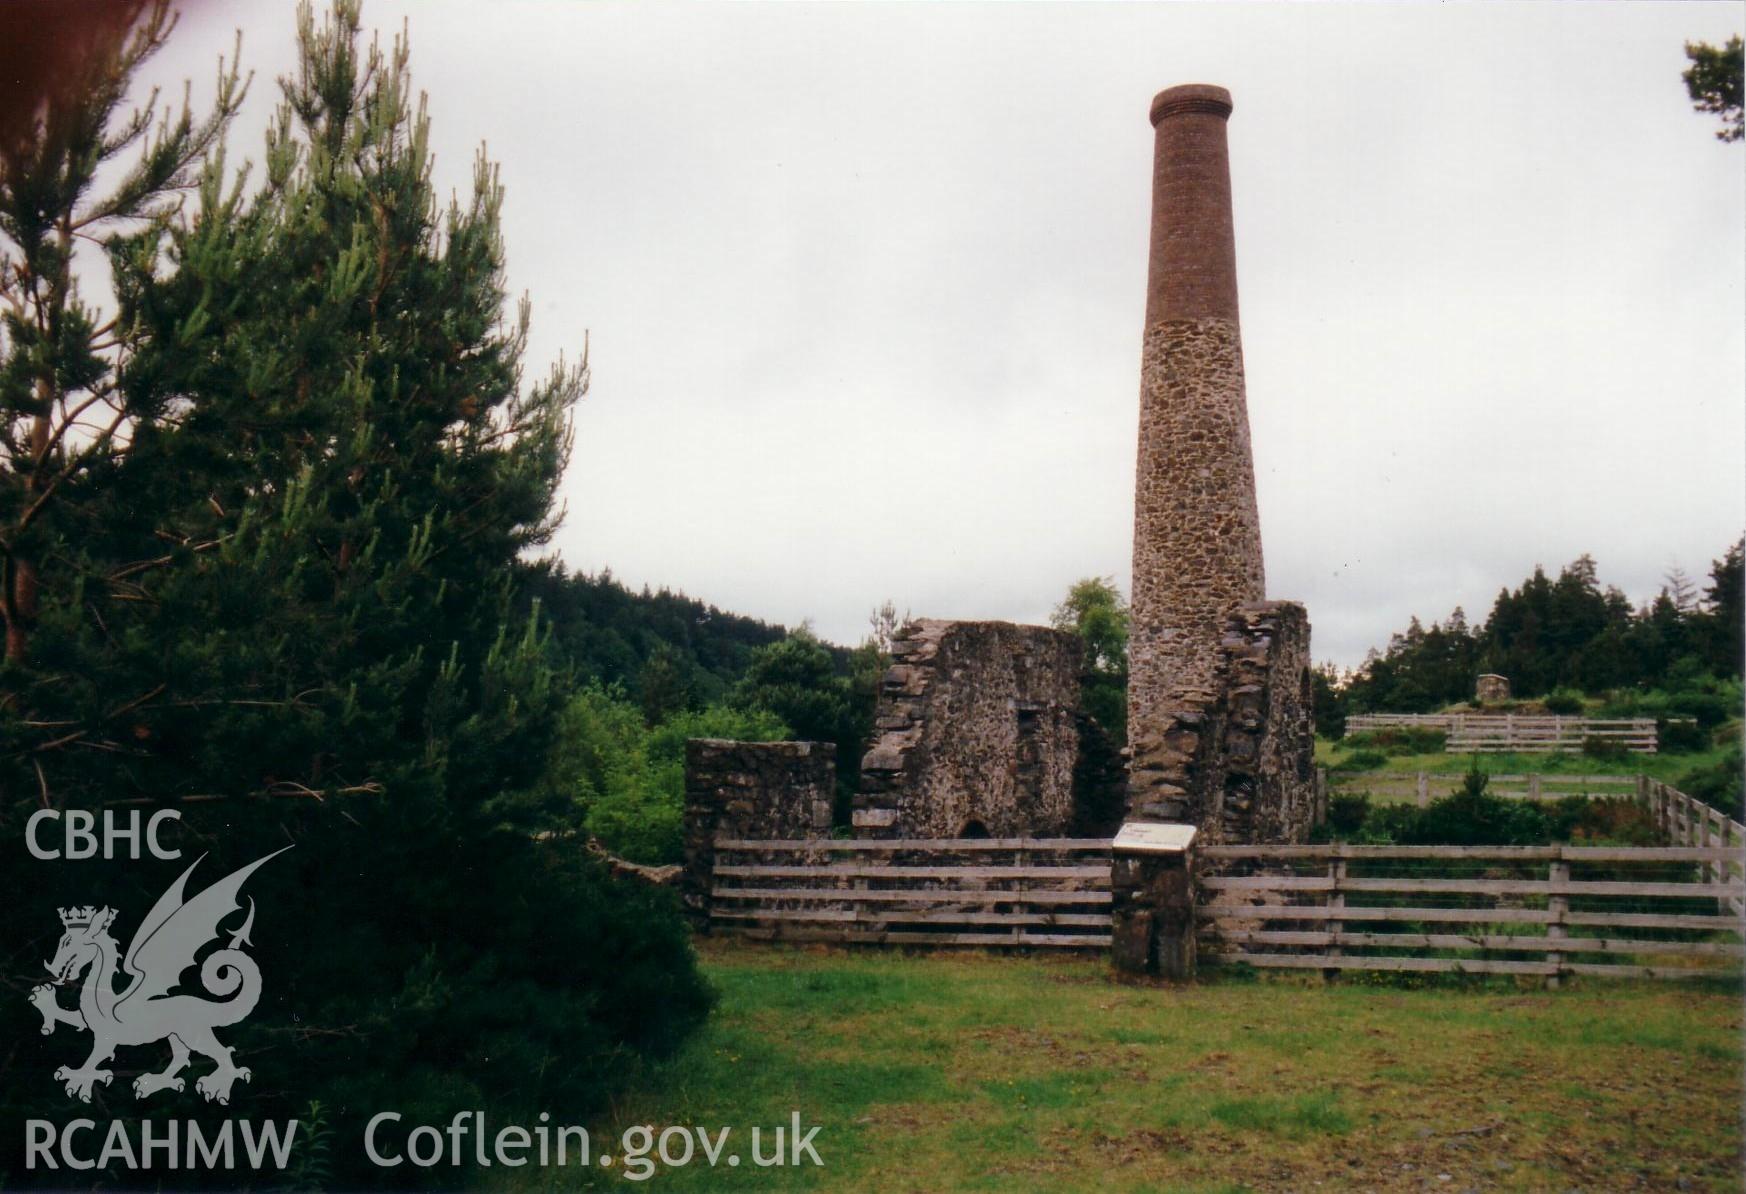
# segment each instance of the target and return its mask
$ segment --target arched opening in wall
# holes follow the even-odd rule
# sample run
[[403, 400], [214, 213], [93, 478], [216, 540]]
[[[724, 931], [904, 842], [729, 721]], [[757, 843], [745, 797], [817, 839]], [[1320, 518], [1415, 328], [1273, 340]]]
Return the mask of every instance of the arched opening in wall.
[[974, 818], [965, 822], [956, 836], [962, 839], [989, 839], [991, 835], [984, 823], [980, 820]]

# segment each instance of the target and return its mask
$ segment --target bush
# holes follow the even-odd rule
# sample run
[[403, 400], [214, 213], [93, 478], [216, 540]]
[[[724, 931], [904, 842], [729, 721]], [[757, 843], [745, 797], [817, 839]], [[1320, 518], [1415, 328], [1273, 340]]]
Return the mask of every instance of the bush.
[[1657, 724], [1659, 750], [1669, 753], [1694, 753], [1703, 751], [1708, 745], [1710, 736], [1696, 720], [1687, 718], [1660, 719]]
[[1487, 791], [1488, 777], [1476, 768], [1468, 772], [1461, 788], [1451, 795], [1431, 802], [1414, 820], [1402, 841], [1411, 844], [1494, 845], [1520, 845], [1541, 844], [1551, 840], [1551, 826], [1545, 813], [1533, 803], [1494, 796]]
[[1736, 683], [1731, 685], [1715, 685], [1712, 689], [1676, 692], [1668, 699], [1668, 707], [1674, 714], [1692, 718], [1704, 729], [1711, 729], [1740, 714], [1740, 698], [1739, 687]]
[[1618, 739], [1591, 735], [1584, 739], [1580, 752], [1587, 758], [1611, 762], [1623, 762], [1629, 759], [1631, 753], [1624, 742]]
[[1648, 812], [1629, 798], [1576, 795], [1541, 804], [1490, 795], [1483, 773], [1475, 780], [1470, 773], [1460, 790], [1421, 809], [1408, 804], [1371, 804], [1364, 796], [1340, 796], [1330, 799], [1327, 818], [1316, 834], [1317, 841], [1341, 841], [1359, 844], [1463, 845], [1536, 845], [1564, 842], [1642, 846], [1661, 844], [1663, 838]]
[[1328, 802], [1326, 823], [1331, 831], [1337, 834], [1350, 834], [1359, 831], [1371, 813], [1371, 805], [1368, 796], [1360, 794], [1343, 794], [1331, 796]]
[[1573, 715], [1581, 712], [1585, 706], [1582, 694], [1566, 687], [1554, 690], [1542, 699], [1542, 703], [1548, 712], [1557, 715]]
[[1741, 819], [1743, 794], [1742, 779], [1743, 757], [1741, 747], [1737, 745], [1717, 762], [1688, 772], [1678, 781], [1677, 786], [1681, 791], [1718, 809], [1732, 818]]
[[1378, 769], [1386, 764], [1388, 756], [1380, 751], [1370, 750], [1357, 750], [1339, 760], [1335, 765], [1336, 770], [1346, 772], [1360, 772]]
[[1681, 686], [1670, 689], [1613, 690], [1598, 712], [1600, 716], [1616, 718], [1639, 717], [1661, 719], [1683, 717], [1694, 718], [1703, 729], [1710, 730], [1740, 716], [1744, 697], [1741, 680], [1734, 678], [1720, 680], [1706, 675], [1693, 678]]
[[1446, 746], [1447, 734], [1442, 730], [1413, 726], [1397, 726], [1380, 728], [1347, 735], [1342, 743], [1348, 748], [1381, 750], [1388, 757], [1442, 752]]
[[1562, 798], [1547, 805], [1545, 810], [1552, 840], [1638, 846], [1663, 845], [1663, 837], [1649, 811], [1628, 797], [1594, 797], [1578, 795]]
[[569, 819], [553, 828], [574, 828], [578, 821], [610, 851], [632, 862], [657, 865], [681, 861], [685, 740], [692, 738], [722, 738], [755, 741], [784, 740], [791, 736], [780, 719], [765, 710], [721, 706], [677, 712], [652, 729], [644, 726], [642, 711], [617, 687], [591, 685], [576, 694], [563, 714], [560, 749], [546, 781], [554, 808], [569, 810]]

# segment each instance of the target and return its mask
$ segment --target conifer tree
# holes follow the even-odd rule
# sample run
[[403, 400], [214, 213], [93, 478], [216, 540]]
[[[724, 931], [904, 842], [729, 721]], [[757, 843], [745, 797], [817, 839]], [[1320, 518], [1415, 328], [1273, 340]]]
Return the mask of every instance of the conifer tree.
[[[555, 662], [539, 618], [513, 615], [521, 556], [550, 537], [570, 436], [569, 411], [587, 387], [587, 358], [523, 384], [528, 303], [506, 319], [500, 180], [481, 154], [469, 193], [444, 208], [434, 198], [424, 104], [411, 93], [407, 40], [364, 44], [355, 0], [341, 0], [320, 23], [306, 3], [298, 11], [299, 69], [287, 79], [259, 168], [230, 169], [204, 123], [180, 141], [185, 159], [159, 188], [197, 183], [192, 201], [111, 237], [116, 330], [128, 343], [106, 380], [57, 365], [62, 389], [105, 383], [126, 415], [126, 440], [62, 482], [77, 499], [38, 558], [50, 562], [27, 652], [0, 672], [0, 830], [15, 841], [31, 808], [173, 807], [182, 814], [182, 846], [215, 876], [289, 843], [297, 847], [250, 882], [259, 906], [254, 942], [268, 991], [231, 1043], [267, 1058], [251, 1114], [297, 1115], [316, 1099], [347, 1136], [373, 1111], [497, 1107], [502, 1113], [596, 1106], [621, 1070], [609, 1058], [671, 1048], [708, 1008], [672, 899], [609, 880], [579, 847], [535, 837], [575, 811], [540, 785], [571, 679]], [[7, 956], [52, 955], [56, 904], [103, 898], [143, 911], [174, 875], [170, 865], [81, 869], [34, 862], [21, 869], [31, 908], [7, 923]], [[64, 1059], [46, 1044], [0, 1065], [0, 1109], [60, 1095], [49, 1075]], [[23, 998], [0, 998], [0, 1032], [34, 1042]], [[211, 1114], [197, 1097], [163, 1094], [145, 1112], [175, 1116]], [[233, 69], [218, 108], [227, 117], [241, 92]], [[39, 361], [33, 341], [7, 360]]]
[[[64, 576], [46, 576], [89, 526], [88, 507], [105, 492], [133, 435], [164, 413], [138, 406], [121, 381], [121, 369], [143, 343], [142, 330], [118, 318], [104, 321], [73, 268], [79, 245], [99, 245], [118, 257], [160, 235], [179, 198], [199, 177], [201, 162], [216, 143], [247, 92], [234, 63], [220, 71], [215, 104], [198, 120], [185, 99], [179, 112], [158, 106], [156, 92], [128, 115], [121, 111], [128, 83], [138, 66], [162, 47], [174, 24], [166, 0], [151, 5], [123, 4], [96, 10], [83, 25], [62, 27], [56, 74], [24, 100], [35, 107], [28, 120], [10, 112], [0, 142], [0, 617], [5, 633], [0, 703], [16, 707], [32, 634], [41, 613], [43, 587], [70, 583]], [[105, 188], [99, 173], [131, 158], [132, 166]]]

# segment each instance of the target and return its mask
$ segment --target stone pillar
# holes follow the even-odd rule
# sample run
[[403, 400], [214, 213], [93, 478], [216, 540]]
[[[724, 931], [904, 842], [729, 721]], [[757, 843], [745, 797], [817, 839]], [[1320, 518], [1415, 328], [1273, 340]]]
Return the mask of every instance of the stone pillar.
[[1148, 297], [1145, 321], [1135, 503], [1129, 696], [1130, 738], [1143, 739], [1161, 734], [1172, 711], [1204, 704], [1217, 692], [1220, 637], [1226, 616], [1236, 605], [1263, 600], [1265, 586], [1240, 339], [1226, 121], [1233, 108], [1228, 91], [1213, 85], [1186, 85], [1165, 90], [1152, 101], [1151, 118], [1156, 130]]
[[1194, 827], [1185, 824], [1131, 824], [1124, 826], [1112, 843], [1112, 962], [1116, 969], [1131, 973], [1153, 974], [1177, 981], [1194, 978], [1196, 968]]

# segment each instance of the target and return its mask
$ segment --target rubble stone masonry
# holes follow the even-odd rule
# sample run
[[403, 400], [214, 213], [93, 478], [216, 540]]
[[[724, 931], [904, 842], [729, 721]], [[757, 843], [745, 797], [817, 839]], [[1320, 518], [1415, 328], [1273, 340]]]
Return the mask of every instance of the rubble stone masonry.
[[707, 927], [710, 889], [714, 870], [714, 842], [718, 836], [747, 839], [796, 839], [829, 836], [832, 826], [832, 803], [836, 783], [835, 744], [814, 742], [752, 742], [706, 739], [687, 740], [685, 761], [684, 860], [681, 888], [687, 911], [701, 927]]
[[995, 837], [1064, 835], [1075, 822], [1075, 770], [1080, 754], [1079, 680], [1084, 650], [1076, 634], [1044, 627], [995, 622], [918, 620], [901, 629], [892, 647], [893, 663], [883, 678], [876, 711], [875, 740], [864, 757], [853, 816], [856, 836], [876, 838], [950, 838], [968, 834]]
[[[1226, 122], [1232, 109], [1228, 91], [1197, 84], [1167, 89], [1153, 101], [1151, 116], [1155, 131], [1152, 219], [1137, 458], [1128, 695], [1130, 737], [1138, 743], [1159, 743], [1178, 718], [1205, 717], [1221, 697], [1221, 642], [1230, 610], [1265, 599], [1264, 573], [1240, 339]], [[1135, 749], [1130, 784], [1141, 788], [1156, 771]], [[1154, 802], [1138, 788], [1131, 793], [1141, 806]]]
[[1182, 700], [1160, 725], [1132, 729], [1128, 817], [1134, 820], [1196, 824], [1201, 844], [1303, 841], [1318, 816], [1313, 759], [1313, 705], [1310, 690], [1309, 622], [1303, 606], [1287, 602], [1261, 602], [1230, 610], [1222, 631], [1213, 681], [1218, 697], [1200, 704]]

